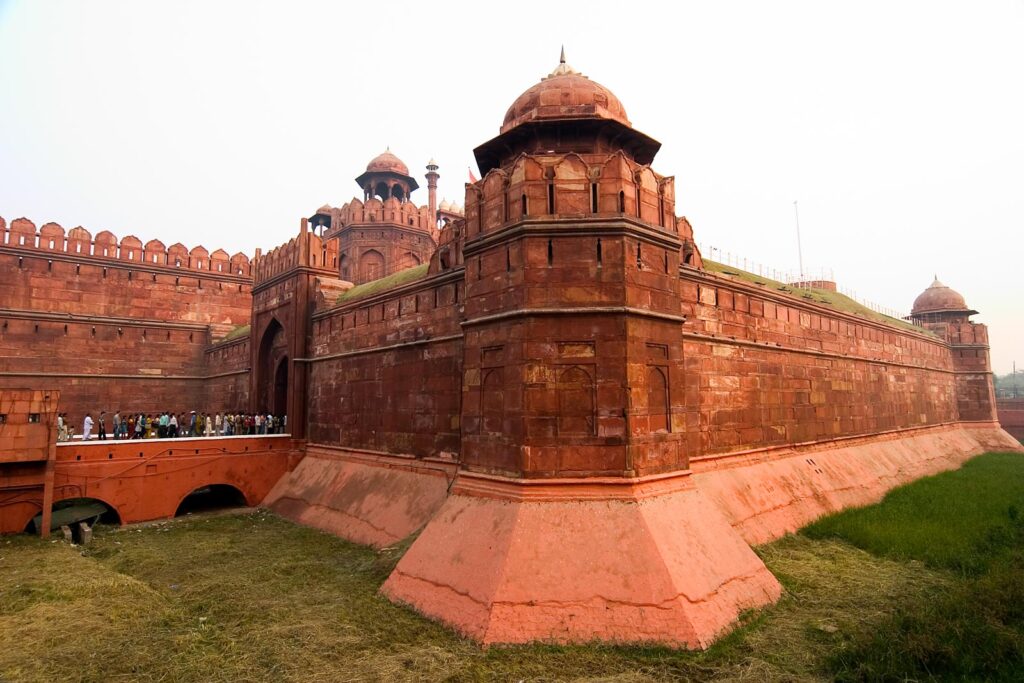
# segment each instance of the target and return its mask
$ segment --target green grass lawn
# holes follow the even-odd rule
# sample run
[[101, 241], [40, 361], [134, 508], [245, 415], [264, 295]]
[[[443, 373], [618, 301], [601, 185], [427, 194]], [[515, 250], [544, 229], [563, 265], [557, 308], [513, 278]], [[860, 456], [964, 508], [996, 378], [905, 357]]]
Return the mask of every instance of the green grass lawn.
[[917, 559], [933, 567], [952, 569], [972, 574], [984, 571], [995, 561], [1003, 558], [1008, 548], [1017, 542], [1024, 512], [1024, 470], [1021, 466], [1022, 455], [1010, 453], [993, 453], [967, 462], [961, 469], [926, 478], [889, 492], [882, 504], [831, 515], [807, 527], [801, 532], [811, 538], [838, 538], [877, 555], [898, 559]]
[[[405, 547], [374, 551], [289, 522], [266, 512], [184, 519], [140, 529], [98, 528], [94, 542], [85, 548], [23, 536], [0, 539], [0, 681], [361, 681], [365, 680], [538, 681], [569, 680], [606, 681], [707, 680], [772, 681], [964, 678], [971, 680], [1011, 678], [1020, 656], [1020, 613], [1024, 606], [1021, 572], [1011, 570], [1022, 549], [1021, 538], [991, 529], [1016, 527], [1004, 521], [1024, 473], [1024, 456], [986, 455], [961, 470], [918, 482], [895, 492], [881, 505], [841, 514], [803, 532], [757, 549], [787, 590], [779, 604], [745, 616], [744, 625], [705, 652], [681, 652], [659, 647], [533, 646], [482, 649], [442, 627], [380, 597], [377, 591]], [[938, 543], [961, 549], [939, 557], [911, 550], [933, 532]], [[944, 514], [974, 519], [970, 524], [926, 526], [918, 518]], [[962, 558], [980, 551], [989, 559], [975, 564]], [[927, 492], [909, 503], [900, 501], [916, 488]], [[913, 541], [902, 542], [891, 528], [902, 528]]]

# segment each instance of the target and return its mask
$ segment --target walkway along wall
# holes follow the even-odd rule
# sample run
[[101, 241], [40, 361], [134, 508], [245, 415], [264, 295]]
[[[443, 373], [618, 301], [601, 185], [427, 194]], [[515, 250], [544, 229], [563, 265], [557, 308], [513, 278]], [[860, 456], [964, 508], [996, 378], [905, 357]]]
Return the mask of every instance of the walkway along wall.
[[[228, 437], [74, 442], [57, 444], [52, 471], [52, 503], [73, 499], [90, 499], [104, 503], [115, 513], [120, 523], [131, 523], [173, 517], [186, 496], [198, 489], [212, 485], [227, 485], [239, 490], [248, 505], [258, 505], [282, 477], [301, 460], [301, 446], [286, 435]], [[23, 477], [19, 491], [5, 490], [0, 479], [0, 530], [7, 533], [24, 531], [30, 520], [45, 508], [42, 471], [30, 480]], [[0, 463], [0, 474], [6, 472]]]

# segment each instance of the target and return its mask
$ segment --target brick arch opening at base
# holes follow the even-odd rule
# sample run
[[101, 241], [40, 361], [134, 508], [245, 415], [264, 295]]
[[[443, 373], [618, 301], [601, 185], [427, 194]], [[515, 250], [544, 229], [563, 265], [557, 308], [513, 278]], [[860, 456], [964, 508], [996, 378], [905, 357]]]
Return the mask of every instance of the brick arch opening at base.
[[174, 516], [179, 517], [190, 513], [211, 511], [250, 506], [254, 502], [237, 485], [226, 483], [211, 483], [196, 488], [182, 497], [175, 509]]
[[263, 414], [270, 413], [277, 415], [286, 415], [288, 403], [289, 358], [287, 344], [287, 337], [283, 327], [275, 317], [269, 324], [263, 334], [259, 348], [256, 410]]

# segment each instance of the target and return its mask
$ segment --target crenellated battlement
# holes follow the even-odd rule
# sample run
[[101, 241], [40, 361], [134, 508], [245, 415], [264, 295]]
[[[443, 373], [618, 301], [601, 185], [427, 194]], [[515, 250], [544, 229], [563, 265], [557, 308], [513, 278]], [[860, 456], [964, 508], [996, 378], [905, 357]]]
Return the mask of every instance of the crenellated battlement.
[[321, 238], [309, 230], [307, 219], [302, 219], [301, 228], [299, 234], [280, 246], [276, 247], [264, 255], [257, 255], [253, 262], [252, 269], [254, 284], [262, 284], [274, 279], [280, 275], [299, 268], [312, 269], [335, 275], [338, 268], [337, 242], [328, 238]]
[[491, 168], [481, 180], [466, 186], [465, 210], [468, 238], [495, 231], [507, 224], [529, 217], [550, 216], [631, 216], [662, 231], [675, 234], [678, 230], [675, 212], [674, 178], [655, 173], [649, 165], [639, 163], [623, 152], [612, 153], [521, 154], [507, 166]]
[[0, 247], [22, 249], [35, 255], [41, 252], [53, 254], [67, 254], [79, 258], [94, 259], [103, 266], [113, 261], [124, 264], [132, 263], [151, 268], [165, 268], [176, 271], [185, 270], [248, 279], [252, 276], [252, 264], [247, 256], [239, 252], [231, 256], [221, 248], [211, 253], [201, 245], [189, 249], [178, 242], [167, 248], [161, 240], [153, 239], [144, 243], [132, 234], [119, 239], [111, 232], [104, 230], [94, 236], [80, 225], [67, 231], [56, 222], [48, 222], [39, 228], [31, 221], [24, 217], [13, 220], [10, 225], [0, 216]]
[[433, 236], [437, 231], [428, 206], [417, 206], [412, 202], [390, 197], [383, 201], [375, 197], [364, 201], [355, 198], [338, 208], [322, 206], [320, 213], [331, 216], [331, 229], [326, 235], [329, 239], [345, 228], [353, 226], [364, 226], [368, 224], [392, 224], [415, 230], [426, 232]]

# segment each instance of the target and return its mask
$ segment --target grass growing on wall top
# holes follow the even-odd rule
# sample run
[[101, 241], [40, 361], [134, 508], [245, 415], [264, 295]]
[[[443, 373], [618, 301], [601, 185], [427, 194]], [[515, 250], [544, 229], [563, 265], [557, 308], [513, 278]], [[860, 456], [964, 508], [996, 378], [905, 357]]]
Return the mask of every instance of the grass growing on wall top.
[[879, 313], [840, 293], [816, 288], [796, 288], [785, 283], [742, 270], [734, 266], [726, 265], [705, 259], [704, 264], [706, 270], [711, 273], [722, 274], [755, 284], [761, 285], [784, 294], [809, 301], [813, 303], [829, 306], [838, 310], [876, 321], [927, 334], [932, 334], [924, 329], [902, 320]]
[[247, 324], [237, 326], [228, 332], [221, 341], [227, 341], [249, 335], [251, 330], [251, 325]]
[[426, 277], [429, 266], [429, 262], [397, 272], [383, 278], [358, 285], [338, 296], [337, 303], [342, 303], [355, 300], [392, 289], [397, 287]]

